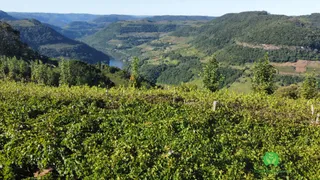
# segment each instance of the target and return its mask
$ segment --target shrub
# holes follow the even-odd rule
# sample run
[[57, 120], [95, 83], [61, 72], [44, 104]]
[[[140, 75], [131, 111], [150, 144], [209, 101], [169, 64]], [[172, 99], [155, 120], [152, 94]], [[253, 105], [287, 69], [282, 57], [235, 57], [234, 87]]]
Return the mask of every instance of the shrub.
[[295, 99], [299, 98], [299, 86], [295, 84], [292, 84], [292, 85], [284, 87], [280, 87], [280, 88], [276, 90], [275, 95], [281, 97], [289, 98], [291, 99]]

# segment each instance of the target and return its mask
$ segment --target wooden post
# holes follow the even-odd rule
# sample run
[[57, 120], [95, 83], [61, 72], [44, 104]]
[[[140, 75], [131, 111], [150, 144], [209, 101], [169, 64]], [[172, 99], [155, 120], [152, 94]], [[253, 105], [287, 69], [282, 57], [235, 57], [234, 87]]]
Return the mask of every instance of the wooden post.
[[312, 117], [314, 114], [314, 106], [312, 104], [311, 107]]
[[216, 111], [218, 101], [214, 101], [213, 104], [212, 110], [215, 111]]

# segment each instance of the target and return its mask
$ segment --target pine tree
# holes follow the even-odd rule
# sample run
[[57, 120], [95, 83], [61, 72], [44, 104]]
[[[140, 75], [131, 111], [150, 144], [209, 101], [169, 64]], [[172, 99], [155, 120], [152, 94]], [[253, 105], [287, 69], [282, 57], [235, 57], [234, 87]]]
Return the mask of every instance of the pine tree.
[[273, 93], [275, 89], [274, 80], [276, 72], [276, 70], [270, 63], [269, 58], [267, 53], [264, 58], [259, 60], [254, 66], [253, 69], [252, 86], [254, 91], [257, 92], [264, 92], [268, 94], [272, 94]]
[[10, 61], [8, 61], [8, 67], [9, 73], [8, 75], [9, 79], [13, 80], [17, 80], [17, 79], [19, 75], [18, 59], [16, 57], [12, 57], [14, 58], [10, 59]]
[[311, 99], [315, 97], [317, 95], [318, 91], [318, 86], [316, 78], [314, 74], [308, 74], [305, 79], [302, 85], [300, 93], [301, 97], [307, 99]]
[[205, 87], [211, 91], [214, 92], [218, 90], [219, 90], [220, 82], [221, 84], [222, 77], [219, 71], [219, 64], [215, 57], [213, 57], [209, 62], [203, 69], [203, 82]]

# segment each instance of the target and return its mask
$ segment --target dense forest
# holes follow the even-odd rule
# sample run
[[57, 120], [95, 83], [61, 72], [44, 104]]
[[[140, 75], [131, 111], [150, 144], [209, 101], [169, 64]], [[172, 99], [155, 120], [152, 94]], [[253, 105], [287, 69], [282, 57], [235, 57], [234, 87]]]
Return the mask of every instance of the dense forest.
[[[295, 61], [298, 59], [307, 59], [314, 60], [318, 58], [319, 40], [320, 29], [314, 27], [309, 19], [301, 17], [294, 17], [279, 15], [272, 15], [265, 12], [246, 12], [238, 14], [228, 14], [218, 18], [203, 26], [198, 29], [198, 35], [194, 41], [195, 46], [210, 54], [214, 53], [218, 50], [229, 53], [223, 56], [236, 56], [235, 61], [239, 58], [240, 63], [244, 61], [240, 59], [248, 59], [248, 57], [244, 54], [249, 54], [255, 58], [266, 52], [273, 54], [271, 58], [272, 61]], [[254, 49], [251, 47], [246, 49], [253, 51], [261, 51], [259, 52], [248, 52], [242, 51], [241, 47], [235, 46], [236, 42], [240, 42], [250, 44], [254, 47], [254, 45], [265, 44], [273, 45], [274, 48], [264, 49]]]
[[0, 22], [0, 40], [1, 38], [0, 45], [0, 55], [3, 55], [11, 57], [15, 56], [19, 58], [23, 58], [27, 60], [43, 59], [47, 59], [45, 57], [41, 56], [36, 52], [35, 52], [20, 40], [20, 33], [12, 28], [9, 24], [2, 22]]

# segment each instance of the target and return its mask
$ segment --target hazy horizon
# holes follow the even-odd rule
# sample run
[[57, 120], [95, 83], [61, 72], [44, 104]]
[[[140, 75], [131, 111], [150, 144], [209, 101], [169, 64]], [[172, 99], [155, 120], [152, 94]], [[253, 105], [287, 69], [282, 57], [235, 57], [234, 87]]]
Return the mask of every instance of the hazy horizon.
[[[255, 0], [236, 1], [236, 0], [215, 1], [211, 0], [178, 0], [174, 1], [166, 0], [159, 1], [149, 0], [139, 0], [135, 1], [125, 0], [112, 1], [106, 0], [94, 0], [82, 2], [74, 0], [70, 0], [66, 2], [62, 0], [49, 1], [44, 4], [43, 1], [37, 0], [29, 0], [27, 4], [20, 0], [14, 1], [16, 2], [7, 1], [2, 4], [1, 9], [6, 12], [46, 13], [73, 14], [83, 14], [106, 15], [114, 14], [121, 15], [150, 16], [166, 15], [209, 16], [220, 16], [229, 13], [237, 13], [247, 11], [266, 11], [272, 14], [293, 15], [295, 16], [300, 15], [305, 15], [320, 12], [320, 7], [314, 6], [316, 4], [316, 0], [307, 0], [303, 1], [297, 0], [282, 0], [281, 2], [274, 0], [263, 1]], [[20, 7], [16, 5], [20, 3]]]

